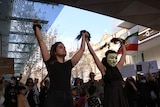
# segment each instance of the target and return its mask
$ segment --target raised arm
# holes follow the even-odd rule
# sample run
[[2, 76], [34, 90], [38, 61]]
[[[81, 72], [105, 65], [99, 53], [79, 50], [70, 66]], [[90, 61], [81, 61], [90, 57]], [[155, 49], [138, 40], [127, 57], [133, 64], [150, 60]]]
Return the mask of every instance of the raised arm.
[[71, 61], [72, 61], [72, 65], [75, 66], [78, 62], [82, 56], [84, 51], [85, 51], [85, 38], [89, 37], [88, 36], [87, 32], [83, 33], [82, 34], [82, 39], [80, 48], [72, 58]]
[[49, 77], [48, 73], [43, 80], [42, 78], [42, 81], [40, 83], [40, 87], [42, 87], [44, 82], [45, 81], [47, 77]]
[[154, 78], [151, 72], [148, 70], [147, 75], [147, 80], [152, 81], [154, 81]]
[[43, 42], [43, 38], [39, 27], [39, 24], [35, 23], [34, 23], [33, 27], [35, 34], [36, 37], [39, 45], [40, 47], [41, 52], [43, 60], [46, 61], [50, 58], [50, 54], [49, 53], [46, 45], [44, 41]]
[[94, 51], [87, 38], [86, 41], [89, 51], [93, 58], [96, 64], [102, 75], [106, 74], [105, 73], [106, 68], [101, 62]]
[[118, 69], [119, 69], [120, 71], [123, 66], [126, 59], [126, 50], [125, 45], [121, 42], [122, 51], [122, 55], [118, 63], [117, 64]]

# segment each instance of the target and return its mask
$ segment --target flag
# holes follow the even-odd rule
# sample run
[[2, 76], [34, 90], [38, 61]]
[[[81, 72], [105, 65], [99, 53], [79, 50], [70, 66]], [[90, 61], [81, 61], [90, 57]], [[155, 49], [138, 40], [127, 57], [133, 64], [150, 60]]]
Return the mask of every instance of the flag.
[[[138, 51], [138, 32], [137, 32], [135, 33], [134, 33], [128, 36], [125, 40], [125, 47], [127, 52], [132, 51]], [[119, 48], [118, 53], [117, 51], [118, 54], [122, 53], [122, 48]]]

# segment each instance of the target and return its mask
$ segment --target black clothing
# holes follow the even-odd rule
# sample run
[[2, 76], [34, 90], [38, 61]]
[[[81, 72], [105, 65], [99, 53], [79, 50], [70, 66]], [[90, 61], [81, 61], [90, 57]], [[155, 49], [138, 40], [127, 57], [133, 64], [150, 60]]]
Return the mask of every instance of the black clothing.
[[4, 94], [5, 99], [4, 103], [5, 107], [17, 107], [17, 98], [18, 90], [18, 86], [16, 85], [13, 86], [11, 83], [10, 85], [6, 87], [5, 92], [5, 96]]
[[107, 67], [106, 65], [106, 69], [107, 69], [104, 76], [103, 75], [104, 84], [105, 82], [104, 93], [104, 107], [129, 107], [128, 102], [126, 96], [124, 92], [124, 90], [122, 86], [122, 76], [117, 67], [112, 67], [108, 65]]
[[63, 63], [58, 62], [54, 62], [54, 64], [52, 64], [51, 65], [50, 60], [45, 62], [48, 72], [50, 80], [50, 85], [45, 102], [45, 106], [48, 107], [72, 107], [73, 103], [73, 101], [71, 93], [71, 89], [70, 80], [71, 74], [71, 70], [73, 67], [71, 61], [72, 60], [69, 60]]
[[47, 96], [44, 103], [44, 107], [73, 107], [73, 99], [71, 95], [71, 92], [67, 91], [69, 92], [59, 91], [50, 91], [52, 90], [48, 91]]
[[140, 81], [137, 81], [138, 85], [138, 107], [147, 107], [145, 106], [150, 107], [156, 107], [156, 105], [154, 101], [153, 99], [152, 101], [151, 95], [151, 91], [155, 92], [154, 91], [154, 81], [148, 81], [144, 82]]
[[[125, 91], [129, 105], [131, 107], [137, 107], [137, 104], [138, 96], [137, 89], [136, 91], [130, 83], [128, 82], [131, 81], [131, 80], [127, 81], [126, 82], [125, 87]], [[133, 81], [132, 81], [134, 85], [137, 87], [136, 83]]]
[[101, 106], [99, 101], [96, 95], [91, 95], [93, 96], [89, 96], [89, 97], [87, 101], [88, 101], [88, 107], [100, 107]]
[[41, 107], [45, 107], [44, 104], [45, 99], [47, 95], [48, 87], [44, 86], [42, 87], [41, 88], [39, 97], [40, 103], [39, 107], [40, 106]]
[[28, 92], [27, 99], [30, 106], [31, 107], [36, 107], [36, 104], [34, 98], [34, 90], [31, 90]]

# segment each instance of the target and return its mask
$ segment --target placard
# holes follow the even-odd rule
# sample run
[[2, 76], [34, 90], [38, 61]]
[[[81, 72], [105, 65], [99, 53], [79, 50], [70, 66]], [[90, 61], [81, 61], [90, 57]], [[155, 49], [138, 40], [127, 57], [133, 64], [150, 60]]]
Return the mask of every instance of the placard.
[[134, 76], [136, 76], [136, 69], [134, 64], [130, 64], [132, 65], [127, 65], [123, 66], [120, 72], [121, 72], [123, 78]]
[[145, 74], [149, 71], [150, 73], [154, 73], [159, 71], [158, 68], [157, 61], [155, 60], [152, 61], [140, 62], [137, 64], [136, 65], [136, 69], [137, 71]]
[[0, 74], [14, 74], [14, 58], [8, 58], [0, 57]]
[[160, 71], [158, 69], [157, 61], [155, 60], [153, 61], [149, 61], [148, 64], [149, 70], [152, 74], [153, 73]]

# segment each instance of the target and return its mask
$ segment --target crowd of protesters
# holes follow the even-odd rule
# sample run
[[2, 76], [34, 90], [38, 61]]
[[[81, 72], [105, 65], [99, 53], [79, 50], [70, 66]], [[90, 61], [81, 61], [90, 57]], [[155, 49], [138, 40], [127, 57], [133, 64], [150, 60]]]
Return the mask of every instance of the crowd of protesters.
[[[160, 76], [159, 72], [154, 74], [149, 72], [145, 74], [137, 74], [137, 76], [135, 77], [129, 77], [125, 78], [122, 82], [122, 86], [124, 90], [125, 95], [126, 94], [129, 106], [130, 107], [160, 107], [160, 95], [159, 97], [160, 91]], [[90, 80], [86, 83], [81, 83], [84, 81], [79, 78], [76, 78], [75, 80], [75, 84], [73, 85], [72, 90], [74, 102], [75, 107], [103, 107], [104, 99], [104, 93], [103, 89], [105, 84], [104, 84], [102, 79], [98, 81], [93, 79], [95, 75], [92, 71], [90, 74]], [[80, 100], [83, 98], [83, 101]], [[115, 96], [117, 95], [112, 95]], [[78, 86], [77, 84], [78, 82]], [[80, 105], [82, 106], [79, 106]]]
[[45, 80], [43, 80], [40, 82], [40, 86], [38, 86], [39, 81], [38, 78], [27, 78], [26, 83], [21, 83], [20, 80], [21, 78], [13, 76], [8, 80], [5, 80], [3, 76], [0, 76], [0, 107], [43, 107], [43, 102], [45, 98], [49, 85], [49, 80], [45, 78]]
[[[1, 75], [0, 78], [0, 97], [1, 95], [0, 102], [0, 107], [44, 107], [43, 105], [49, 86], [50, 82], [47, 76], [39, 83], [38, 79], [36, 78], [28, 78], [26, 82], [27, 83], [20, 83], [19, 78], [13, 77], [15, 76], [11, 77], [10, 81], [5, 80]], [[160, 107], [160, 95], [159, 97], [160, 91], [160, 73], [152, 73], [148, 72], [147, 74], [137, 74], [137, 77], [128, 77], [122, 81], [122, 86], [127, 97], [129, 107]], [[104, 85], [105, 85], [102, 79], [98, 80], [95, 80], [95, 73], [91, 72], [89, 75], [89, 81], [85, 83], [84, 84], [83, 79], [79, 78], [75, 78], [73, 83], [71, 87], [71, 91], [73, 99], [73, 103], [75, 107], [103, 107], [104, 95]], [[38, 88], [38, 83], [40, 84]]]

